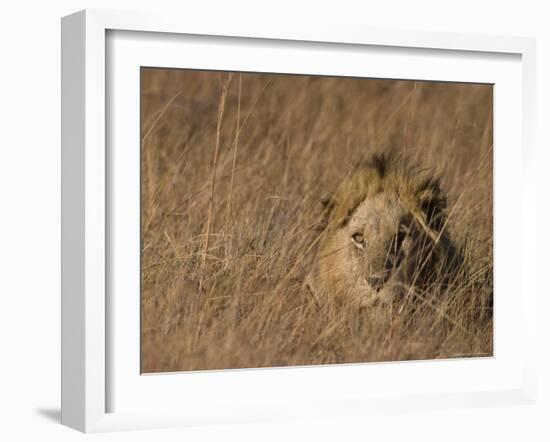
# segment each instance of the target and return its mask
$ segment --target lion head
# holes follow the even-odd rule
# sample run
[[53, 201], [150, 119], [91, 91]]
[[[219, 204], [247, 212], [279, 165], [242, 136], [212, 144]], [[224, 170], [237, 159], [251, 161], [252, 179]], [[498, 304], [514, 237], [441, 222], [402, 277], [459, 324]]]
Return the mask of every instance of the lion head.
[[458, 262], [458, 254], [446, 231], [446, 198], [440, 187], [439, 181], [426, 170], [412, 165], [397, 155], [376, 155], [360, 165], [351, 175], [344, 179], [333, 194], [324, 200], [324, 223], [316, 263], [313, 271], [308, 278], [308, 285], [314, 294], [345, 295], [365, 305], [390, 300], [407, 288], [424, 286], [437, 281], [446, 281]]

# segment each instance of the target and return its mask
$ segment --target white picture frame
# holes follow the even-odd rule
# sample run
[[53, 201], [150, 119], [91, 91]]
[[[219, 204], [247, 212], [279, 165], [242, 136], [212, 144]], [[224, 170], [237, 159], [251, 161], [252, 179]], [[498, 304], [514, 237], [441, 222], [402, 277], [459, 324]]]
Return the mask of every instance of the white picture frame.
[[[364, 29], [310, 23], [299, 26], [231, 20], [220, 22], [192, 17], [167, 17], [121, 12], [87, 10], [62, 18], [62, 420], [63, 424], [86, 432], [284, 419], [283, 418], [363, 414], [381, 410], [390, 411], [532, 403], [536, 395], [534, 342], [535, 322], [536, 289], [535, 284], [535, 177], [534, 172], [535, 43], [533, 39], [408, 31]], [[338, 44], [339, 48], [375, 47], [379, 51], [401, 48], [407, 50], [429, 50], [435, 58], [450, 54], [469, 54], [481, 60], [493, 54], [515, 57], [519, 62], [518, 90], [512, 92], [520, 101], [508, 118], [518, 117], [516, 122], [517, 147], [512, 146], [514, 158], [521, 161], [522, 186], [517, 192], [522, 209], [517, 219], [521, 234], [515, 245], [521, 261], [521, 275], [511, 275], [521, 292], [518, 308], [522, 313], [518, 321], [522, 328], [522, 353], [517, 355], [514, 378], [486, 388], [481, 385], [464, 385], [460, 391], [448, 392], [444, 389], [422, 392], [383, 391], [371, 396], [362, 392], [352, 395], [353, 384], [308, 397], [308, 378], [318, 382], [342, 377], [353, 379], [366, 369], [389, 376], [395, 364], [333, 366], [313, 372], [298, 368], [232, 371], [230, 380], [225, 372], [193, 374], [186, 379], [188, 396], [181, 400], [181, 407], [138, 407], [134, 410], [113, 408], [111, 402], [114, 352], [122, 347], [111, 345], [113, 314], [107, 292], [110, 287], [108, 266], [111, 237], [117, 230], [108, 228], [110, 213], [119, 200], [111, 195], [107, 121], [111, 118], [108, 98], [109, 83], [114, 78], [107, 67], [117, 53], [109, 50], [108, 34], [136, 32], [151, 36], [215, 36], [230, 42], [235, 40], [283, 42], [288, 47]], [[246, 390], [257, 390], [267, 382], [292, 382], [305, 386], [302, 395], [287, 399], [266, 388], [266, 402], [255, 401], [253, 394], [224, 403], [224, 407], [209, 406], [212, 397], [199, 397], [203, 392], [227, 382], [236, 382]], [[429, 365], [419, 363], [407, 365], [408, 374], [428, 372]], [[469, 369], [456, 361], [448, 361], [444, 369], [459, 372]], [[146, 381], [155, 387], [164, 375], [157, 375], [157, 381]], [[122, 394], [140, 386], [130, 383]], [[194, 400], [203, 406], [184, 406]], [[137, 371], [131, 379], [141, 381]], [[495, 109], [496, 119], [500, 118], [498, 105]], [[137, 400], [129, 396], [127, 403]]]

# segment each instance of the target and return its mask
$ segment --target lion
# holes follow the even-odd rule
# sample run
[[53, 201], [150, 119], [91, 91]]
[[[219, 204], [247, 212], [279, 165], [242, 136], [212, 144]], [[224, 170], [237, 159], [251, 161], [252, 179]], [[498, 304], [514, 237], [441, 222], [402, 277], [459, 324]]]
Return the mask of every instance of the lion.
[[318, 302], [325, 295], [333, 296], [342, 295], [364, 307], [400, 299], [405, 295], [435, 283], [448, 284], [462, 267], [463, 258], [447, 232], [446, 197], [441, 189], [439, 179], [395, 154], [384, 155], [376, 154], [362, 164], [351, 174], [341, 182], [334, 193], [323, 200], [323, 220], [317, 255], [313, 269], [307, 277], [307, 285]]

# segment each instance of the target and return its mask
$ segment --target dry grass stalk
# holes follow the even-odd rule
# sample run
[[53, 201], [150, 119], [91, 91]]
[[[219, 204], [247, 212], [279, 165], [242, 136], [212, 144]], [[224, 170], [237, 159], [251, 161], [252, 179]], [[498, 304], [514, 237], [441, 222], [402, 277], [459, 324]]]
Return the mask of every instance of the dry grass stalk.
[[238, 148], [238, 140], [241, 129], [240, 124], [241, 105], [242, 85], [242, 74], [239, 74], [238, 94], [237, 111], [236, 124], [234, 145], [231, 175], [227, 207], [227, 213], [228, 219], [231, 215], [231, 205], [235, 173], [236, 163]]
[[202, 259], [202, 264], [200, 286], [202, 286], [204, 270], [209, 249], [210, 232], [212, 220], [217, 170], [217, 166], [220, 146], [221, 130], [226, 100], [229, 87], [232, 77], [231, 73], [223, 84], [219, 103], [217, 120], [216, 135], [216, 141], [212, 165], [212, 169], [210, 185], [210, 193], [206, 226], [204, 240], [204, 245]]

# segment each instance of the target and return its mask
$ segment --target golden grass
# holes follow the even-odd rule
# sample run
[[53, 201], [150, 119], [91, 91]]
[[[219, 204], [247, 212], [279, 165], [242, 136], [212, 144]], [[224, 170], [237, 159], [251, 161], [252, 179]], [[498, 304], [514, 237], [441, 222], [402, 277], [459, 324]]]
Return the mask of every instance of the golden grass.
[[[142, 103], [141, 210], [142, 252], [142, 372], [152, 372], [484, 356], [492, 355], [492, 108], [492, 86], [442, 83], [150, 69], [142, 69], [141, 99]], [[440, 175], [449, 200], [449, 229], [454, 240], [463, 247], [470, 276], [452, 289], [433, 288], [398, 306], [359, 310], [350, 304], [328, 300], [318, 305], [304, 285], [314, 255], [321, 196], [335, 188], [354, 166], [372, 152], [391, 148], [404, 152], [416, 162]]]

